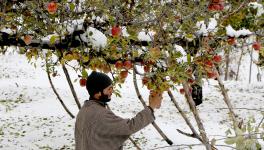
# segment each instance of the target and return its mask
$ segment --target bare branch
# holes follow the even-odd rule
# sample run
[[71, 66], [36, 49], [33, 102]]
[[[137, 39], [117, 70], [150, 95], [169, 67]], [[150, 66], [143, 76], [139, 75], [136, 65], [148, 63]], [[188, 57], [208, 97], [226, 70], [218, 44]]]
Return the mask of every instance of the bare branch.
[[73, 85], [69, 74], [67, 68], [66, 69], [65, 65], [62, 65], [63, 70], [66, 77], [67, 81], [69, 85], [74, 98], [77, 105], [80, 110], [81, 106], [81, 105], [79, 101], [76, 93]]
[[53, 91], [59, 100], [65, 111], [69, 114], [71, 118], [75, 118], [75, 117], [70, 111], [64, 103], [60, 96], [55, 88], [50, 76], [50, 74], [47, 62], [46, 60], [46, 71], [48, 76], [49, 82], [51, 86]]
[[[186, 123], [189, 127], [193, 133], [191, 135], [193, 136], [190, 136], [196, 138], [200, 141], [203, 142], [201, 138], [197, 132], [194, 128], [190, 121], [187, 117], [183, 111], [180, 107], [176, 100], [175, 99], [171, 91], [169, 89], [168, 94], [170, 97], [172, 102], [173, 102], [177, 109], [178, 110], [185, 121]], [[181, 131], [177, 129], [177, 131], [181, 133], [183, 134], [185, 132], [180, 132]], [[186, 135], [188, 136], [189, 135], [185, 134]]]

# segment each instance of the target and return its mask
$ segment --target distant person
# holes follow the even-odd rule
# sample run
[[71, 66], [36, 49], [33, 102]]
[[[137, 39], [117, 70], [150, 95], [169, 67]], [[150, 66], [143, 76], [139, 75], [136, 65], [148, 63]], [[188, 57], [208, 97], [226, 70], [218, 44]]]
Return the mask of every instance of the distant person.
[[149, 124], [153, 122], [155, 118], [153, 112], [153, 110], [160, 107], [162, 98], [162, 92], [157, 92], [151, 91], [149, 97], [149, 106], [144, 109], [137, 114], [134, 118], [130, 119], [124, 119], [120, 117], [115, 115], [112, 111], [106, 108], [107, 102], [111, 101], [111, 96], [113, 92], [112, 80], [105, 74], [93, 71], [87, 78], [86, 87], [88, 92], [90, 96], [89, 100], [85, 101], [77, 116], [76, 120], [75, 129], [75, 150], [123, 150], [123, 143], [128, 139], [130, 135], [140, 130], [145, 127]]

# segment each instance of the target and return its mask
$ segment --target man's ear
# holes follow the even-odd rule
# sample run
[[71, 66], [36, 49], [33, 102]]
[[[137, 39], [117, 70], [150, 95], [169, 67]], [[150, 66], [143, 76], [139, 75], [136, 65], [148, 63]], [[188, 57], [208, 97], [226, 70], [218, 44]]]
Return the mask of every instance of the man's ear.
[[101, 92], [98, 92], [94, 94], [94, 98], [99, 98], [101, 96]]

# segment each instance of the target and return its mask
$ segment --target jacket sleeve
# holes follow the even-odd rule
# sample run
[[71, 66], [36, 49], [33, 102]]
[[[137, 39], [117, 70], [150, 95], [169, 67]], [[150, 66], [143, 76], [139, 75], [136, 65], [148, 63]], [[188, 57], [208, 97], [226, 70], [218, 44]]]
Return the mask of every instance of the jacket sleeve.
[[153, 113], [151, 109], [147, 107], [141, 111], [134, 117], [130, 119], [124, 119], [115, 115], [112, 111], [108, 110], [107, 109], [105, 113], [100, 114], [100, 118], [98, 118], [97, 128], [102, 135], [124, 136], [128, 136], [140, 130], [149, 124], [153, 122], [155, 118]]

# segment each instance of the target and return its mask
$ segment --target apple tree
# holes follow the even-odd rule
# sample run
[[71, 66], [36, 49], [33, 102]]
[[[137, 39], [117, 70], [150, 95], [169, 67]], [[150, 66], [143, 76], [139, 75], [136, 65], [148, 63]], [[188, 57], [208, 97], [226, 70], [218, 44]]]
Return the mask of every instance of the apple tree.
[[[87, 70], [95, 70], [111, 74], [114, 80], [115, 85], [122, 85], [129, 74], [133, 72], [134, 78], [141, 75], [142, 83], [150, 90], [155, 90], [167, 92], [193, 133], [178, 132], [199, 140], [208, 150], [215, 149], [214, 141], [210, 143], [192, 96], [192, 85], [203, 85], [203, 78], [217, 80], [222, 93], [231, 115], [231, 120], [235, 131], [240, 131], [239, 122], [233, 109], [226, 89], [219, 75], [219, 70], [227, 59], [223, 57], [222, 53], [227, 54], [234, 48], [242, 48], [247, 45], [259, 52], [260, 58], [264, 58], [263, 39], [263, 2], [252, 0], [170, 0], [166, 1], [160, 0], [83, 0], [38, 0], [34, 1], [26, 0], [0, 0], [0, 42], [1, 50], [4, 54], [7, 47], [15, 46], [21, 54], [26, 55], [29, 60], [40, 58], [45, 60], [50, 81], [52, 76], [56, 76], [56, 68], [61, 66], [67, 78], [77, 105], [80, 109], [79, 102], [67, 70], [71, 62], [78, 63], [73, 68], [80, 77], [79, 81], [81, 86], [85, 86], [85, 80], [88, 74]], [[194, 130], [193, 125], [185, 115], [173, 95], [171, 89], [176, 89], [180, 86], [179, 92], [185, 96], [196, 121], [199, 131]], [[136, 90], [141, 103], [145, 105], [138, 88], [137, 84], [134, 80]], [[162, 136], [169, 144], [173, 143], [161, 132]], [[237, 33], [233, 31], [247, 29], [248, 32]], [[60, 100], [66, 111], [73, 116], [61, 100]], [[258, 142], [254, 140], [255, 147], [259, 146]], [[154, 123], [155, 128], [160, 131], [159, 127]], [[240, 132], [236, 132], [236, 136], [240, 136]]]

